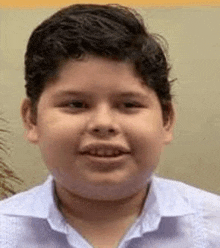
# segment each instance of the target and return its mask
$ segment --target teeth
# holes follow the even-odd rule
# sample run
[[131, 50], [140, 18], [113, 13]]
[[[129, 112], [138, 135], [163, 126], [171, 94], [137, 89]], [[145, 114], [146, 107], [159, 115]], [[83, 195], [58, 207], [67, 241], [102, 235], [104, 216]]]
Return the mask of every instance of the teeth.
[[112, 156], [114, 154], [113, 150], [107, 149], [109, 150], [106, 150], [105, 154], [108, 156]]
[[97, 156], [110, 156], [108, 157], [113, 156], [117, 156], [121, 153], [120, 152], [119, 150], [105, 149], [92, 149], [88, 152], [90, 155]]
[[89, 152], [91, 155], [95, 155], [96, 154], [96, 150], [95, 149], [91, 149], [93, 150], [89, 150], [91, 151]]
[[104, 149], [98, 149], [97, 151], [97, 155], [100, 156], [104, 156], [105, 154], [105, 153]]
[[114, 155], [117, 155], [115, 156], [119, 155], [120, 152], [117, 150], [114, 152]]

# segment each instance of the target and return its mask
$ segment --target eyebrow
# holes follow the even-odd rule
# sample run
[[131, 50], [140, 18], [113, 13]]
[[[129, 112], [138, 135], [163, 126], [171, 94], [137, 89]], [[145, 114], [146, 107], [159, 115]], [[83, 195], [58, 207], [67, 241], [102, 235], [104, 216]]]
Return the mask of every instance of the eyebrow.
[[[71, 96], [84, 96], [91, 97], [91, 92], [81, 91], [80, 91], [62, 90], [54, 94], [54, 96], [60, 98], [58, 97]], [[145, 99], [149, 99], [149, 95], [141, 92], [135, 91], [124, 91], [120, 92], [120, 91], [115, 94], [116, 97], [123, 97], [121, 98], [128, 97], [133, 97]]]
[[131, 91], [127, 91], [129, 92], [121, 92], [118, 94], [116, 95], [123, 97], [138, 97], [145, 98], [149, 98], [149, 96], [148, 95], [141, 92]]
[[72, 96], [78, 96], [89, 95], [89, 93], [81, 91], [72, 91], [66, 90], [62, 90], [54, 94], [55, 97]]

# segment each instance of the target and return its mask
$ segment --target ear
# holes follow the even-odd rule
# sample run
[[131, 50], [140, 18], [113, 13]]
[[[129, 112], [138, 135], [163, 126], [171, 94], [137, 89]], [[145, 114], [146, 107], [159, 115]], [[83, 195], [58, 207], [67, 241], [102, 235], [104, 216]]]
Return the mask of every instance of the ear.
[[173, 139], [173, 133], [176, 121], [176, 116], [174, 106], [172, 103], [173, 102], [169, 102], [167, 106], [165, 111], [165, 115], [166, 115], [164, 119], [164, 144], [166, 145], [170, 143]]
[[31, 143], [36, 144], [38, 143], [38, 130], [37, 126], [36, 117], [35, 115], [37, 115], [33, 110], [31, 101], [29, 98], [25, 98], [22, 102], [21, 107], [21, 115], [23, 122], [23, 124], [26, 130], [25, 135], [26, 139]]

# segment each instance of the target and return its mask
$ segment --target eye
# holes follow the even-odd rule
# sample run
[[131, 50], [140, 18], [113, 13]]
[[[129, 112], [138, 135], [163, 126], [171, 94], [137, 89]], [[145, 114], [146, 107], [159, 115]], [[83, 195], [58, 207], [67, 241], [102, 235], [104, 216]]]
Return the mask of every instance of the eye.
[[85, 101], [81, 100], [69, 100], [71, 101], [67, 101], [60, 105], [60, 107], [64, 108], [67, 111], [75, 112], [82, 111], [88, 108], [89, 107], [87, 103]]
[[134, 113], [139, 112], [140, 109], [144, 107], [144, 106], [141, 102], [133, 100], [126, 100], [128, 101], [123, 101], [120, 103], [119, 103], [118, 107], [120, 111], [127, 113]]
[[125, 108], [140, 108], [144, 106], [140, 103], [135, 101], [126, 101], [124, 102], [123, 102], [122, 106]]
[[72, 108], [78, 108], [76, 109], [80, 108], [79, 109], [83, 108], [87, 108], [88, 107], [86, 103], [82, 101], [78, 100], [75, 100], [70, 102], [69, 101], [68, 106]]

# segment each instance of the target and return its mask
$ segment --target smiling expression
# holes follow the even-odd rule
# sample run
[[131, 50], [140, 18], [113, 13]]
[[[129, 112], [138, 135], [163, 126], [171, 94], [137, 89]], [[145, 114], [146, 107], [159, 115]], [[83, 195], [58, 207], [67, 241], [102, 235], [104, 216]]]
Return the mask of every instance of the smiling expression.
[[[39, 145], [45, 163], [55, 178], [57, 187], [61, 187], [81, 196], [96, 199], [116, 199], [131, 195], [146, 187], [147, 182], [158, 163], [163, 146], [172, 140], [172, 123], [164, 124], [162, 114], [161, 105], [155, 92], [148, 87], [143, 85], [142, 81], [135, 73], [131, 64], [123, 62], [118, 62], [102, 58], [89, 57], [81, 61], [69, 61], [62, 68], [56, 81], [46, 86], [39, 100], [37, 108], [37, 122], [26, 125], [28, 130], [27, 137], [31, 142]], [[26, 118], [30, 112], [30, 108], [26, 113]]]

